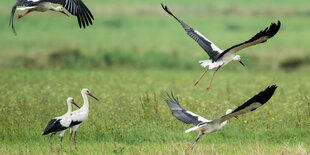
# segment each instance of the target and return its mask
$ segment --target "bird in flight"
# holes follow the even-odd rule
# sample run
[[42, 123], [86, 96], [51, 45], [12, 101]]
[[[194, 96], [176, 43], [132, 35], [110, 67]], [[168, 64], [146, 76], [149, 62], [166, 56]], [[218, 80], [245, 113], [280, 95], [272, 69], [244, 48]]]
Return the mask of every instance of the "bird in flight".
[[206, 92], [208, 92], [211, 86], [212, 81], [215, 74], [221, 67], [227, 64], [232, 61], [238, 61], [244, 66], [245, 66], [241, 59], [240, 55], [236, 55], [236, 51], [237, 52], [247, 47], [256, 45], [257, 44], [266, 42], [266, 41], [274, 36], [279, 30], [281, 24], [279, 20], [277, 24], [273, 23], [272, 23], [268, 29], [268, 27], [258, 33], [250, 39], [249, 40], [239, 44], [233, 46], [223, 51], [199, 32], [186, 24], [182, 21], [177, 18], [168, 8], [168, 7], [163, 4], [161, 4], [163, 9], [169, 14], [175, 18], [182, 26], [189, 36], [197, 42], [204, 50], [209, 56], [210, 58], [207, 60], [203, 60], [199, 61], [202, 67], [206, 68], [202, 75], [200, 77], [194, 84], [195, 87], [208, 70], [215, 69], [212, 77], [210, 83], [206, 89]]
[[175, 98], [172, 92], [170, 96], [167, 92], [167, 96], [165, 100], [169, 107], [173, 115], [179, 120], [187, 124], [191, 124], [195, 125], [195, 126], [185, 131], [187, 133], [193, 131], [199, 131], [198, 137], [195, 140], [191, 145], [189, 145], [187, 153], [189, 153], [200, 138], [202, 136], [207, 133], [210, 133], [215, 132], [219, 130], [224, 126], [226, 125], [228, 119], [235, 117], [237, 118], [238, 115], [244, 114], [255, 110], [266, 103], [273, 95], [277, 87], [276, 85], [273, 85], [268, 87], [263, 91], [254, 96], [243, 104], [234, 110], [229, 109], [227, 110], [225, 115], [219, 118], [212, 120], [207, 120], [207, 119], [192, 112], [187, 110], [180, 105], [178, 99]]
[[[20, 14], [17, 19], [19, 19], [30, 13], [35, 11], [38, 12], [53, 11], [62, 13], [68, 16], [69, 16], [64, 10], [64, 8], [70, 12], [73, 15], [77, 17], [79, 26], [80, 28], [84, 28], [87, 26], [92, 25], [92, 20], [94, 20], [94, 18], [92, 14], [89, 10], [81, 0], [17, 0], [15, 4], [14, 4], [12, 8], [10, 20], [9, 25], [12, 26], [13, 31], [16, 36], [16, 30], [15, 30], [13, 21], [15, 12], [17, 10], [27, 10], [24, 14]], [[51, 4], [57, 4], [62, 6], [55, 7]]]

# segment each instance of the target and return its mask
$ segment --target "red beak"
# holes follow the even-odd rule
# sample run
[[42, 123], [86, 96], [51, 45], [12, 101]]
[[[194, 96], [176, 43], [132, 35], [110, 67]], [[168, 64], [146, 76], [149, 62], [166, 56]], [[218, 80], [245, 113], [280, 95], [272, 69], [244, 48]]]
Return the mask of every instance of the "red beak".
[[59, 12], [64, 14], [69, 17], [69, 15], [64, 11], [59, 11]]
[[99, 101], [99, 99], [91, 93], [87, 94], [92, 97], [98, 101]]

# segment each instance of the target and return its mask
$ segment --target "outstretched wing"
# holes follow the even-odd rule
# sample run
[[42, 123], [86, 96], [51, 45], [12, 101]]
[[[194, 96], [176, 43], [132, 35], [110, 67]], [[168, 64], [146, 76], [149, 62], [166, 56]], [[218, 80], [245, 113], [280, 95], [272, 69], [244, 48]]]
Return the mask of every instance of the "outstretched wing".
[[84, 28], [87, 26], [92, 25], [92, 20], [94, 20], [94, 18], [92, 14], [89, 10], [81, 0], [40, 0], [40, 2], [49, 2], [57, 4], [60, 4], [73, 15], [77, 17], [80, 28]]
[[235, 117], [239, 115], [244, 114], [248, 112], [254, 111], [255, 110], [266, 103], [273, 95], [275, 90], [276, 90], [277, 86], [275, 85], [273, 85], [268, 87], [263, 91], [262, 91], [258, 94], [254, 96], [242, 105], [237, 108], [229, 114], [227, 114], [218, 119], [214, 120], [215, 121], [219, 121], [219, 123], [221, 123], [233, 117]]
[[201, 33], [194, 29], [189, 26], [172, 14], [172, 13], [168, 8], [168, 7], [162, 4], [161, 4], [163, 9], [169, 14], [175, 18], [183, 27], [189, 36], [197, 42], [205, 51], [210, 57], [214, 62], [216, 59], [223, 51], [220, 49], [213, 43], [204, 36]]
[[172, 91], [170, 96], [167, 92], [167, 98], [165, 100], [169, 107], [173, 115], [179, 120], [187, 124], [191, 124], [198, 125], [200, 123], [204, 122], [208, 122], [210, 121], [202, 117], [187, 110], [180, 106], [178, 100], [174, 97]]
[[253, 37], [249, 40], [239, 44], [231, 47], [227, 49], [218, 56], [217, 60], [227, 53], [229, 52], [233, 52], [235, 53], [247, 47], [256, 45], [257, 44], [266, 42], [266, 41], [274, 36], [279, 30], [281, 25], [280, 21], [279, 20], [277, 24], [273, 23], [271, 24], [269, 28], [268, 27], [264, 30], [263, 30], [258, 33]]
[[19, 6], [25, 6], [27, 7], [32, 6], [36, 2], [39, 0], [17, 0], [15, 4], [13, 6], [11, 11], [11, 15], [9, 23], [9, 26], [11, 26], [13, 31], [15, 35], [17, 35], [14, 25], [14, 17], [16, 9]]

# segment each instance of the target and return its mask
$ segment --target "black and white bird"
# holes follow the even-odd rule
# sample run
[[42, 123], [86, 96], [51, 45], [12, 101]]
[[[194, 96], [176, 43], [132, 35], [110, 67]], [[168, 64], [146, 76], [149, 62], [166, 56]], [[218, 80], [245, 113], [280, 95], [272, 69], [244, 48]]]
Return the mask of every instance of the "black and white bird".
[[199, 32], [189, 26], [172, 14], [172, 13], [168, 8], [168, 7], [162, 4], [161, 4], [163, 9], [169, 14], [175, 18], [182, 26], [190, 37], [193, 39], [203, 48], [205, 52], [209, 55], [210, 59], [206, 60], [203, 60], [199, 61], [202, 67], [206, 68], [206, 69], [199, 79], [194, 83], [194, 86], [197, 85], [200, 80], [205, 74], [207, 71], [215, 68], [215, 70], [212, 77], [209, 85], [206, 90], [206, 92], [208, 92], [210, 88], [213, 78], [215, 74], [218, 69], [232, 61], [239, 61], [244, 67], [244, 65], [241, 59], [240, 55], [236, 55], [235, 53], [247, 47], [256, 45], [257, 44], [266, 42], [267, 40], [271, 38], [277, 33], [280, 28], [280, 22], [279, 20], [277, 24], [273, 23], [270, 26], [270, 27], [263, 30], [258, 33], [250, 39], [249, 40], [239, 44], [233, 46], [223, 51]]
[[[11, 25], [14, 33], [16, 34], [13, 21], [16, 9], [19, 10], [26, 10], [27, 12], [18, 16], [18, 20], [19, 19], [23, 17], [29, 13], [34, 11], [41, 12], [50, 11], [54, 11], [62, 13], [68, 16], [70, 16], [64, 11], [63, 7], [67, 10], [73, 15], [77, 17], [80, 28], [84, 28], [87, 26], [92, 25], [92, 20], [94, 20], [94, 18], [92, 14], [89, 10], [81, 0], [17, 0], [17, 1], [12, 8], [10, 20], [9, 25]], [[51, 4], [59, 4], [63, 6], [61, 6], [55, 7]]]
[[181, 107], [177, 99], [174, 97], [172, 92], [171, 91], [171, 95], [167, 94], [167, 98], [165, 100], [170, 108], [171, 111], [174, 116], [179, 120], [187, 124], [192, 124], [196, 126], [184, 131], [187, 133], [193, 131], [199, 131], [199, 135], [198, 136], [195, 140], [188, 148], [188, 152], [192, 150], [192, 149], [196, 143], [200, 138], [202, 136], [207, 133], [215, 132], [219, 130], [224, 126], [226, 125], [228, 119], [235, 117], [237, 118], [238, 115], [244, 114], [255, 110], [266, 103], [273, 95], [277, 87], [276, 85], [273, 85], [268, 87], [263, 91], [254, 96], [243, 104], [234, 110], [229, 109], [226, 111], [226, 115], [214, 120], [208, 120]]
[[65, 131], [68, 128], [72, 121], [71, 120], [71, 114], [72, 110], [71, 103], [79, 108], [81, 108], [73, 101], [75, 100], [71, 97], [67, 98], [68, 109], [67, 113], [61, 116], [57, 117], [54, 118], [50, 120], [43, 132], [42, 135], [45, 135], [51, 133], [50, 140], [50, 144], [51, 150], [52, 152], [52, 136], [58, 132], [60, 132], [61, 141], [60, 142], [60, 146], [62, 149], [62, 142]]
[[77, 110], [72, 112], [71, 115], [72, 122], [71, 123], [69, 126], [70, 128], [70, 147], [72, 150], [72, 136], [73, 132], [75, 133], [74, 136], [74, 145], [76, 150], [76, 133], [78, 128], [81, 124], [84, 121], [88, 119], [89, 108], [89, 104], [87, 95], [91, 96], [92, 97], [97, 100], [99, 99], [93, 95], [88, 89], [84, 88], [81, 92], [83, 99], [84, 103], [82, 107], [81, 108]]

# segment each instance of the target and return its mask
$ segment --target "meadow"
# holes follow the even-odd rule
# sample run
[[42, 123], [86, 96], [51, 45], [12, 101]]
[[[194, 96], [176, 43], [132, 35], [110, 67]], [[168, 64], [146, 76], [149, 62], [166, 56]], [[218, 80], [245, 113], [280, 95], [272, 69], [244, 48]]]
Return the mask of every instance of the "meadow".
[[[0, 8], [0, 82], [0, 154], [185, 154], [186, 147], [196, 138], [197, 133], [183, 133], [192, 126], [183, 124], [172, 116], [168, 107], [163, 100], [165, 92], [173, 91], [185, 108], [209, 119], [214, 119], [223, 115], [228, 108], [235, 108], [268, 86], [274, 84], [278, 85], [278, 89], [268, 103], [254, 112], [229, 120], [227, 125], [220, 131], [203, 136], [191, 154], [310, 154], [310, 86], [309, 77], [310, 64], [309, 43], [310, 25], [309, 2], [305, 0], [298, 0], [293, 3], [289, 0], [277, 1], [250, 1], [240, 0], [229, 2], [220, 0], [209, 2], [202, 0], [190, 1], [182, 0], [176, 1], [170, 0], [164, 1], [175, 14], [188, 24], [198, 30], [221, 48], [224, 49], [248, 39], [271, 23], [280, 20], [283, 24], [278, 34], [264, 44], [249, 48], [239, 52], [247, 68], [233, 62], [218, 71], [209, 94], [203, 93], [210, 79], [211, 73], [195, 87], [191, 86], [203, 71], [197, 62], [208, 57], [201, 48], [187, 36], [181, 26], [163, 11], [158, 1], [125, 0], [121, 1], [105, 0], [84, 1], [92, 11], [95, 17], [94, 25], [84, 30], [80, 30], [74, 17], [69, 18], [53, 12], [36, 13], [14, 21], [18, 35], [15, 37], [8, 24], [10, 12], [13, 1], [0, 1]], [[77, 150], [73, 152], [69, 147], [69, 131], [65, 134], [62, 152], [59, 148], [59, 137], [54, 135], [54, 149], [51, 153], [49, 146], [49, 136], [40, 136], [49, 119], [67, 112], [65, 100], [68, 96], [74, 97], [79, 105], [83, 104], [80, 92], [82, 88], [88, 88], [101, 100], [97, 101], [90, 98], [90, 110], [89, 119], [81, 125], [77, 133]]]

